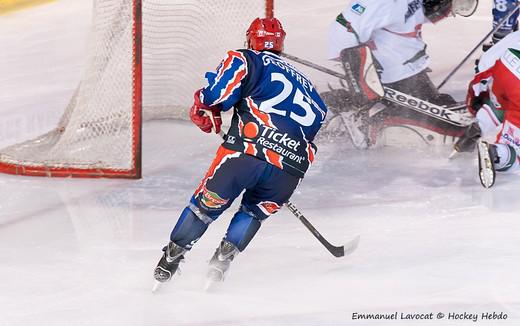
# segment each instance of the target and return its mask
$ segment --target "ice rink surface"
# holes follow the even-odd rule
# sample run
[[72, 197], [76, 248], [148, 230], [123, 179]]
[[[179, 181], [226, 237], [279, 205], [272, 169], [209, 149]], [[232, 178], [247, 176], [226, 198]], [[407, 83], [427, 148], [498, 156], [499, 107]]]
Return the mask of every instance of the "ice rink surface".
[[[216, 222], [188, 255], [180, 276], [152, 295], [152, 272], [177, 218], [211, 161], [219, 143], [218, 137], [206, 135], [186, 121], [157, 121], [144, 124], [144, 177], [139, 181], [50, 179], [0, 175], [0, 326], [67, 325], [212, 325], [510, 325], [520, 325], [520, 176], [499, 174], [495, 187], [486, 190], [478, 183], [475, 155], [468, 153], [448, 162], [449, 146], [386, 146], [367, 151], [353, 150], [345, 138], [320, 138], [317, 161], [291, 200], [332, 243], [341, 244], [359, 234], [362, 242], [352, 255], [339, 259], [332, 257], [287, 209], [268, 219], [246, 251], [237, 257], [223, 286], [215, 292], [203, 292], [207, 262], [224, 234], [236, 204]], [[0, 144], [4, 146], [50, 129], [62, 112], [81, 75], [90, 9], [88, 0], [61, 0], [56, 3], [0, 17], [0, 110], [3, 117]], [[278, 9], [288, 33], [287, 52], [325, 64], [325, 33], [330, 20], [340, 11], [347, 1], [327, 1], [326, 5], [308, 1], [279, 1]], [[424, 30], [433, 62], [432, 78], [438, 83], [477, 41], [490, 29], [490, 4], [484, 3], [475, 16], [468, 19], [456, 18]], [[507, 320], [425, 320], [369, 321], [353, 320], [353, 313], [394, 313], [404, 314], [473, 313], [507, 313]], [[461, 99], [471, 74], [471, 65], [467, 65], [444, 89]], [[320, 85], [327, 77], [305, 69]]]

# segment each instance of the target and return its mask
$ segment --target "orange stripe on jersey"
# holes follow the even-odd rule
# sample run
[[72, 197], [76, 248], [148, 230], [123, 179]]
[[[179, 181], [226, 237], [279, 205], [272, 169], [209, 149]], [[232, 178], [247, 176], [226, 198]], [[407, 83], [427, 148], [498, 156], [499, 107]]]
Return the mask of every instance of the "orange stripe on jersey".
[[252, 97], [247, 97], [247, 102], [248, 106], [251, 110], [252, 115], [260, 122], [261, 122], [269, 127], [274, 128], [274, 127], [268, 114], [261, 111], [260, 110], [256, 105], [251, 98]]
[[312, 163], [313, 163], [314, 159], [314, 151], [311, 145], [309, 144], [308, 143], [307, 149], [309, 162]]
[[250, 143], [245, 143], [246, 145], [246, 149], [245, 154], [251, 155], [254, 156], [258, 153], [257, 152], [255, 145]]
[[266, 155], [267, 162], [281, 169], [283, 169], [282, 162], [281, 164], [282, 158], [279, 154], [278, 154], [274, 152], [271, 150], [267, 149], [265, 153]]
[[383, 28], [384, 30], [388, 32], [396, 35], [401, 36], [412, 38], [417, 38], [421, 33], [422, 28], [422, 24], [417, 24], [415, 27], [413, 32], [403, 33], [396, 32]]
[[205, 176], [200, 183], [194, 194], [195, 196], [199, 194], [209, 179], [213, 177], [215, 173], [218, 169], [226, 160], [234, 157], [238, 157], [241, 153], [228, 149], [227, 149], [222, 146], [220, 146], [212, 163], [210, 167], [206, 173]]
[[228, 51], [228, 55], [227, 57], [222, 64], [221, 68], [216, 78], [216, 80], [219, 80], [227, 69], [231, 66], [232, 62], [234, 57], [237, 57], [241, 59], [245, 64], [246, 60], [242, 54], [242, 53], [235, 51]]
[[237, 86], [241, 83], [242, 79], [246, 74], [247, 73], [246, 69], [243, 69], [236, 74], [235, 78], [226, 88], [224, 94], [220, 96], [220, 98], [215, 102], [221, 102], [227, 99], [232, 93]]

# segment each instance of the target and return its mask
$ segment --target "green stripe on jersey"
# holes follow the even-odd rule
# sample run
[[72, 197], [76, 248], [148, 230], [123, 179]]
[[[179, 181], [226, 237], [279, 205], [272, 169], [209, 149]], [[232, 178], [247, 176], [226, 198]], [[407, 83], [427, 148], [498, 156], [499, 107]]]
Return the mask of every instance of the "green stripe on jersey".
[[361, 44], [360, 40], [358, 35], [352, 27], [350, 22], [346, 20], [342, 13], [340, 13], [336, 18], [336, 22], [343, 26], [347, 29], [347, 31], [354, 34], [359, 44]]
[[515, 55], [515, 56], [520, 58], [520, 51], [516, 49], [510, 48], [509, 47], [509, 51]]

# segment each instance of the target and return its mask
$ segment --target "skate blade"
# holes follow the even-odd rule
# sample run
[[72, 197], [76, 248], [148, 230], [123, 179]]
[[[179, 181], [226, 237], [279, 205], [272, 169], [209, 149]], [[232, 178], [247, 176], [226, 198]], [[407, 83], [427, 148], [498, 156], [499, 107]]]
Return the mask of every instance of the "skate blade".
[[214, 270], [210, 270], [208, 273], [206, 281], [204, 288], [204, 290], [209, 292], [217, 289], [221, 286], [224, 280], [224, 276], [223, 275], [220, 271]]
[[453, 150], [449, 156], [448, 157], [449, 161], [450, 160], [456, 157], [459, 152], [457, 150]]
[[161, 286], [162, 284], [163, 283], [156, 280], [154, 280], [154, 283], [152, 289], [152, 293], [155, 293]]
[[219, 289], [222, 285], [223, 283], [223, 281], [213, 280], [215, 279], [208, 278], [204, 286], [204, 291], [209, 292], [215, 291]]
[[206, 279], [206, 282], [204, 286], [204, 291], [209, 292], [210, 292], [215, 289], [216, 285], [215, 287], [215, 282], [212, 280], [208, 279], [207, 281]]
[[496, 175], [495, 170], [493, 164], [489, 155], [489, 148], [487, 142], [479, 142], [478, 145], [479, 167], [479, 176], [482, 186], [486, 188], [489, 188], [493, 186], [495, 181]]

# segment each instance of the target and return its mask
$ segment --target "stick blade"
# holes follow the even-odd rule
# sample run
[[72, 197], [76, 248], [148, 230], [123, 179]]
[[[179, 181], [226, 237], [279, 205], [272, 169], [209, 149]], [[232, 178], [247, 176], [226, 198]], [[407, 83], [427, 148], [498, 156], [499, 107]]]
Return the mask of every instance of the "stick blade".
[[354, 252], [357, 248], [359, 244], [360, 240], [360, 235], [357, 235], [345, 245], [343, 246], [336, 246], [330, 245], [330, 244], [326, 246], [329, 252], [334, 256], [338, 258], [342, 257], [346, 255], [349, 255]]
[[356, 236], [346, 244], [344, 252], [345, 252], [345, 255], [349, 255], [353, 253], [358, 247], [360, 240], [360, 235], [358, 235]]
[[344, 246], [336, 247], [337, 246], [332, 246], [327, 248], [332, 255], [338, 258], [342, 257], [345, 255], [345, 251]]

